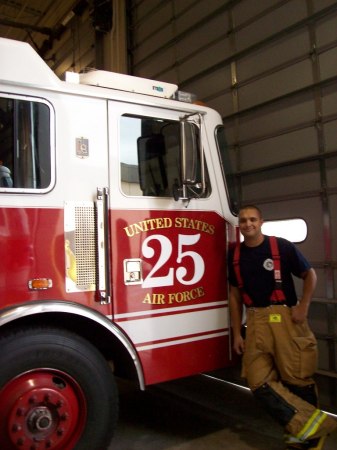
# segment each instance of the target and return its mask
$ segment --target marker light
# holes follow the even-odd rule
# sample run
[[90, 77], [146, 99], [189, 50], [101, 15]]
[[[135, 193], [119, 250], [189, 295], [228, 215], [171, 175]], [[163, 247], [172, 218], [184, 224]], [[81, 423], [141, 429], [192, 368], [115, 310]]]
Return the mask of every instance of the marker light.
[[52, 285], [52, 280], [48, 278], [39, 278], [37, 279], [33, 279], [28, 281], [28, 286], [30, 290], [42, 290], [51, 288], [53, 284]]

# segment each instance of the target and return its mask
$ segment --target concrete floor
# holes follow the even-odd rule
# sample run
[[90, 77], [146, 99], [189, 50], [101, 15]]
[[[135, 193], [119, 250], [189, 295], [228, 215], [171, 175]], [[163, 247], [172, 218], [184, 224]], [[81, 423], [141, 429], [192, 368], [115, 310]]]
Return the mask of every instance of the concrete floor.
[[[190, 378], [166, 383], [150, 388], [144, 392], [140, 392], [137, 387], [130, 383], [124, 382], [119, 382], [120, 395], [120, 418], [116, 434], [108, 450], [216, 450], [220, 449], [237, 450], [284, 450], [282, 429], [259, 408], [250, 392], [236, 386], [200, 376]], [[337, 450], [337, 436], [330, 436], [323, 450]]]

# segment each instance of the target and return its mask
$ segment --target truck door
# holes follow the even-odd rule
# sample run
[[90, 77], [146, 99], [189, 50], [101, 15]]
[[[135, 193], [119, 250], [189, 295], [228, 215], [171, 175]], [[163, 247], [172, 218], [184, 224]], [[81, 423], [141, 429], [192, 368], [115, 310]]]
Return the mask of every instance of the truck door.
[[[195, 166], [193, 185], [188, 186], [190, 199], [176, 193], [182, 191], [180, 118], [187, 112], [132, 105], [111, 103], [109, 107], [109, 137], [111, 149], [110, 166], [110, 209], [113, 297], [113, 319], [128, 335], [136, 348], [143, 365], [146, 385], [221, 367], [229, 363], [229, 333], [226, 279], [226, 224], [221, 212], [221, 205], [215, 182], [207, 140], [202, 137], [202, 144], [205, 148], [205, 166], [198, 155], [188, 163]], [[192, 126], [195, 130], [191, 139], [200, 139], [200, 126], [196, 121]]]

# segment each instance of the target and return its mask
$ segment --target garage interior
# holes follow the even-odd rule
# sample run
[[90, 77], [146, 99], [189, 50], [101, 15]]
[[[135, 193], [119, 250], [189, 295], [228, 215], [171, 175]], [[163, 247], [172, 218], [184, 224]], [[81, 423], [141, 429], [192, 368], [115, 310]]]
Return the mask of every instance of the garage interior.
[[331, 0], [133, 0], [0, 0], [0, 37], [29, 42], [62, 80], [66, 71], [83, 72], [94, 69], [101, 69], [174, 83], [182, 90], [196, 93], [198, 100], [221, 113], [226, 129], [230, 156], [240, 188], [241, 202], [260, 204], [266, 220], [303, 219], [307, 225], [307, 239], [297, 245], [316, 269], [319, 280], [309, 318], [319, 343], [320, 358], [317, 376], [324, 402], [337, 412], [337, 140], [337, 2]]

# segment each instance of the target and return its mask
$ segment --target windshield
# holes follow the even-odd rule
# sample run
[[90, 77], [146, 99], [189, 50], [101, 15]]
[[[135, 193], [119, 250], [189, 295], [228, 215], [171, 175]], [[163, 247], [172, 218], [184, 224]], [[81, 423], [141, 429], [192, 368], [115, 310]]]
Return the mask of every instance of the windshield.
[[231, 211], [234, 215], [238, 215], [239, 205], [239, 188], [238, 181], [233, 171], [234, 164], [231, 160], [231, 156], [229, 152], [225, 136], [224, 126], [221, 126], [216, 129], [216, 138], [221, 164], [223, 176], [226, 188], [229, 205]]

